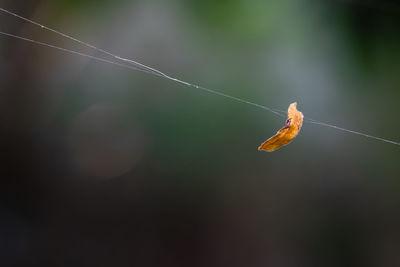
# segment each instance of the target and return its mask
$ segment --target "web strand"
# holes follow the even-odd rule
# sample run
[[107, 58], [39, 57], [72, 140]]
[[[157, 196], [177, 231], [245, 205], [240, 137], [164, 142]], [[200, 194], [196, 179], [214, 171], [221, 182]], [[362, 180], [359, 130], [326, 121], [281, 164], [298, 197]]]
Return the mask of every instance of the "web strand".
[[[136, 61], [118, 56], [112, 53], [94, 46], [90, 44], [58, 31], [36, 22], [26, 18], [0, 7], [0, 11], [8, 14], [35, 25], [68, 39], [111, 57], [120, 62], [110, 60], [94, 56], [46, 43], [0, 31], [1, 35], [10, 37], [22, 40], [64, 52], [92, 59], [101, 62], [106, 63], [133, 70], [142, 72], [163, 78], [191, 87], [205, 91], [209, 93], [230, 99], [235, 101], [254, 106], [261, 109], [271, 112], [281, 117], [286, 117], [286, 112], [278, 109], [272, 108], [246, 100], [217, 91], [181, 80], [168, 75], [156, 69]], [[342, 131], [358, 135], [388, 143], [400, 146], [400, 142], [394, 141], [348, 129], [322, 122], [306, 117], [305, 116], [304, 122], [332, 128]]]
[[156, 73], [162, 76], [166, 76], [165, 74], [157, 70], [145, 65], [135, 61], [123, 58], [120, 57], [102, 49], [96, 47], [86, 42], [84, 42], [78, 39], [71, 36], [58, 31], [46, 26], [26, 18], [0, 7], [0, 11], [2, 11], [6, 13], [22, 20], [28, 22], [41, 28], [52, 32], [63, 37], [73, 41], [90, 48], [119, 60], [123, 61], [128, 62], [141, 67], [148, 70], [150, 72]]
[[358, 135], [363, 136], [368, 138], [377, 140], [396, 145], [400, 145], [400, 142], [398, 142], [386, 139], [383, 138], [370, 135], [360, 132], [343, 128], [338, 126], [333, 125], [318, 121], [308, 118], [305, 120], [303, 120], [307, 123], [309, 123], [319, 125], [336, 129], [342, 131]]
[[[168, 75], [156, 69], [136, 61], [130, 59], [124, 58], [85, 42], [66, 34], [31, 20], [21, 16], [17, 14], [0, 7], [0, 11], [2, 11], [8, 14], [35, 25], [43, 29], [45, 29], [63, 37], [73, 41], [116, 59], [125, 63], [127, 63], [135, 67], [130, 69], [141, 71], [149, 74], [153, 74], [184, 85], [198, 89], [243, 103], [255, 106], [269, 111], [279, 116], [285, 117], [286, 112], [276, 109], [268, 107], [258, 104], [242, 99], [214, 90], [210, 89], [184, 81]], [[75, 51], [62, 48], [52, 45], [47, 44], [30, 39], [22, 37], [7, 33], [1, 32], [1, 34], [49, 47], [74, 54], [83, 56], [123, 67], [127, 67], [127, 64], [116, 64], [116, 62], [111, 63], [110, 61], [102, 60], [99, 58], [85, 54]]]
[[134, 66], [120, 63], [105, 59], [93, 56], [87, 54], [64, 48], [53, 45], [46, 43], [23, 37], [8, 33], [0, 31], [0, 34], [3, 35], [14, 38], [22, 40], [36, 44], [58, 50], [71, 54], [77, 55], [88, 58], [98, 61], [106, 63], [111, 64], [125, 68], [131, 69], [137, 71], [139, 71], [153, 75], [160, 76], [162, 75], [156, 74], [147, 70], [138, 68]]

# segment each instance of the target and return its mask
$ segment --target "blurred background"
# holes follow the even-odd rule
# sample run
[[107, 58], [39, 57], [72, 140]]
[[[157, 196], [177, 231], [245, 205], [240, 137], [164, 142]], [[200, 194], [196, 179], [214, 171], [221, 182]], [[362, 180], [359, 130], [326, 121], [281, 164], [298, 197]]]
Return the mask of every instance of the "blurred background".
[[[284, 125], [284, 119], [266, 111], [156, 77], [54, 50], [0, 35], [0, 248], [0, 265], [55, 266], [318, 266], [400, 266], [400, 150], [397, 146], [307, 123], [292, 144], [272, 153], [258, 152], [257, 147]], [[394, 140], [400, 141], [399, 109], [400, 61], [400, 5], [394, 1], [332, 0], [271, 1], [251, 0], [99, 0], [95, 1], [61, 0], [24, 1], [0, 0], [1, 7], [119, 55], [154, 67], [172, 76], [270, 107], [286, 110], [290, 103], [297, 101], [299, 109], [308, 117], [347, 128]], [[0, 30], [97, 56], [101, 54], [1, 12]]]

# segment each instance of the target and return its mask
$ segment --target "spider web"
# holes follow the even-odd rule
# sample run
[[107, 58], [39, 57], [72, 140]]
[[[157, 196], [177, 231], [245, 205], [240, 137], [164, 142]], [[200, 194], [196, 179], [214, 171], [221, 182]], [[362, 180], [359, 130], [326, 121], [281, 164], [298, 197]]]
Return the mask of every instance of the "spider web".
[[[96, 51], [106, 56], [113, 58], [112, 60], [94, 56], [43, 42], [27, 38], [10, 33], [0, 31], [1, 35], [10, 37], [29, 42], [42, 46], [58, 50], [63, 52], [88, 58], [101, 62], [110, 64], [136, 71], [138, 71], [162, 78], [197, 89], [216, 95], [259, 108], [270, 112], [281, 117], [285, 117], [286, 112], [282, 110], [266, 106], [217, 91], [218, 90], [211, 89], [185, 81], [169, 75], [157, 69], [131, 59], [124, 58], [76, 38], [24, 17], [0, 7], [0, 11], [6, 13], [19, 19], [37, 26], [43, 29], [54, 33], [64, 38], [66, 38]], [[400, 142], [395, 141], [353, 130], [344, 128], [316, 120], [308, 117], [304, 117], [304, 122], [331, 128], [345, 132], [388, 143], [400, 146]]]

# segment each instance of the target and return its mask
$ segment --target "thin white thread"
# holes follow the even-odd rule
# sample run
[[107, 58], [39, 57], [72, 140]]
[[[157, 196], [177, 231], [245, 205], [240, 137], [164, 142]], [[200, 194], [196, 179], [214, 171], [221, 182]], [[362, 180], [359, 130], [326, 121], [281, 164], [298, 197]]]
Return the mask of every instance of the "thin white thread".
[[[278, 109], [272, 108], [236, 97], [214, 90], [197, 85], [172, 77], [156, 69], [148, 66], [139, 62], [121, 57], [87, 43], [68, 35], [23, 17], [0, 7], [0, 10], [6, 13], [50, 31], [71, 40], [105, 54], [121, 61], [129, 63], [130, 65], [120, 63], [86, 54], [38, 41], [31, 39], [0, 31], [0, 34], [44, 46], [62, 51], [68, 53], [90, 58], [95, 60], [138, 71], [164, 78], [184, 85], [198, 89], [243, 103], [251, 105], [271, 112], [281, 117], [285, 117], [286, 112]], [[400, 142], [390, 140], [347, 129], [315, 120], [307, 117], [305, 117], [304, 122], [323, 126], [332, 128], [346, 132], [385, 142], [396, 145], [400, 145]]]
[[398, 142], [386, 139], [383, 138], [370, 135], [360, 132], [352, 130], [347, 129], [333, 125], [318, 121], [309, 118], [306, 120], [304, 120], [304, 122], [314, 124], [332, 128], [346, 132], [362, 136], [373, 139], [389, 143], [396, 145], [400, 145], [400, 142]]
[[19, 39], [37, 44], [43, 46], [59, 50], [68, 53], [78, 55], [84, 57], [85, 57], [99, 61], [130, 69], [147, 73], [154, 75], [161, 76], [158, 74], [156, 74], [146, 70], [135, 67], [135, 66], [123, 64], [109, 60], [93, 56], [83, 53], [63, 48], [49, 44], [42, 42], [23, 37], [8, 33], [0, 31], [0, 34], [3, 35]]
[[[146, 70], [142, 72], [144, 72], [158, 76], [163, 77], [172, 81], [191, 87], [205, 91], [240, 102], [258, 107], [269, 111], [283, 117], [286, 112], [276, 109], [257, 104], [250, 101], [245, 100], [214, 90], [210, 89], [181, 80], [170, 76], [156, 69], [136, 61], [130, 59], [124, 58], [90, 44], [46, 26], [21, 16], [17, 14], [0, 7], [0, 11], [2, 11], [8, 14], [35, 25], [47, 30], [85, 46], [124, 62], [126, 62], [135, 66], [135, 70]], [[38, 42], [34, 40], [10, 34], [5, 34], [3, 31], [2, 34], [28, 41], [41, 45], [45, 44], [41, 42]], [[67, 52], [68, 49], [57, 47], [53, 45], [45, 45], [50, 47]], [[74, 51], [68, 50], [74, 54], [82, 55], [84, 54]], [[94, 59], [96, 58], [92, 56], [86, 55], [84, 56], [89, 57]], [[123, 64], [122, 65], [127, 66]]]
[[102, 62], [103, 62], [130, 69], [143, 72], [148, 74], [153, 75], [164, 78], [192, 87], [203, 90], [207, 92], [227, 98], [240, 102], [258, 107], [269, 111], [279, 116], [284, 117], [286, 112], [274, 109], [242, 99], [217, 91], [183, 81], [166, 75], [162, 75], [158, 73], [153, 72], [146, 69], [142, 69], [135, 66], [129, 65], [124, 64], [101, 58], [93, 56], [83, 53], [49, 44], [31, 39], [4, 32], [0, 31], [0, 34], [11, 37], [30, 42], [43, 46], [59, 50], [64, 52], [81, 56], [85, 57]]
[[0, 11], [2, 11], [8, 14], [13, 16], [30, 23], [57, 34], [61, 36], [76, 42], [83, 45], [110, 56], [115, 58], [116, 59], [128, 62], [137, 65], [146, 69], [152, 72], [160, 74], [162, 76], [166, 76], [165, 74], [157, 70], [137, 62], [127, 59], [122, 58], [109, 52], [102, 49], [96, 47], [88, 43], [82, 41], [71, 36], [58, 31], [46, 26], [26, 18], [0, 7]]

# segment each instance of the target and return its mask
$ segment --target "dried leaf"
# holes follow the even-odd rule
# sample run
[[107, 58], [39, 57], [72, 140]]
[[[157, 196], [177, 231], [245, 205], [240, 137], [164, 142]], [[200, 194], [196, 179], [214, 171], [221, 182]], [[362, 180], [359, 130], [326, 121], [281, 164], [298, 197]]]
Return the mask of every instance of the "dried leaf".
[[296, 137], [300, 130], [302, 126], [303, 120], [303, 116], [302, 112], [298, 111], [296, 107], [297, 103], [295, 102], [289, 105], [287, 117], [286, 125], [282, 128], [273, 136], [267, 140], [259, 146], [258, 150], [264, 150], [270, 152], [274, 151], [283, 146], [288, 144]]

